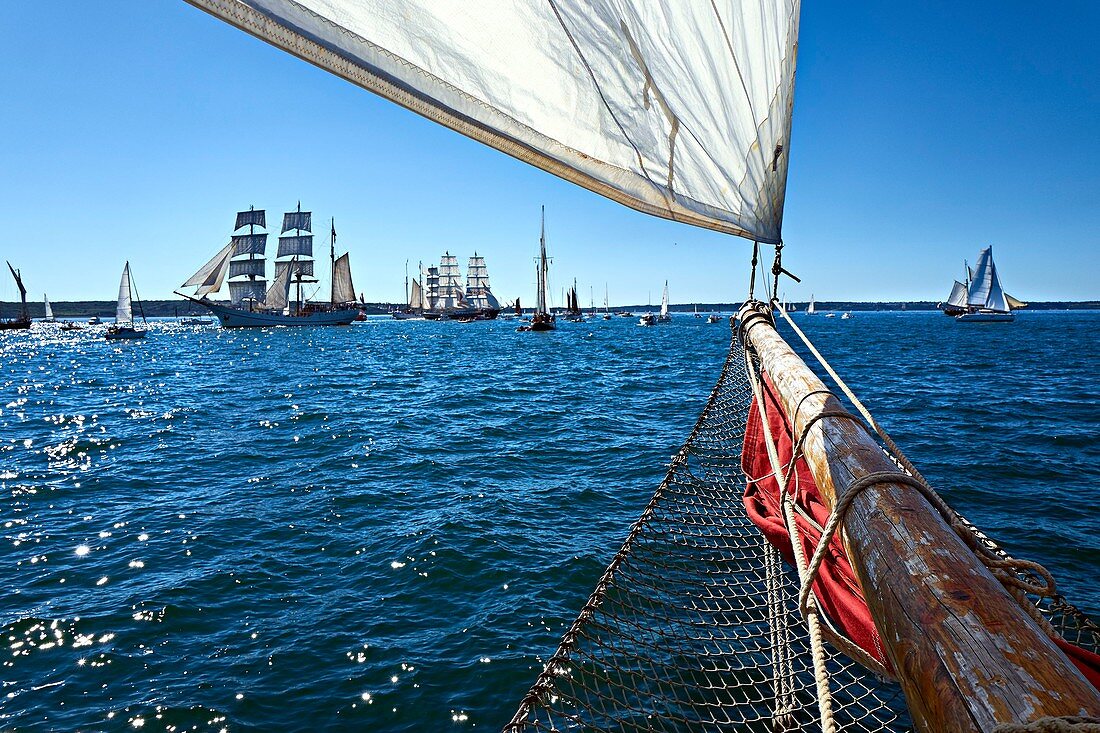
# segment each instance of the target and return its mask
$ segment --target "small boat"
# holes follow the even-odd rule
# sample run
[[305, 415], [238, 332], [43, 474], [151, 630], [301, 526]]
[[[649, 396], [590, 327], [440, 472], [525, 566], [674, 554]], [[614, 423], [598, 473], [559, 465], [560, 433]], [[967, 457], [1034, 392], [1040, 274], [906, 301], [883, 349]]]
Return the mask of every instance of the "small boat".
[[576, 287], [576, 280], [574, 279], [573, 287], [566, 294], [566, 307], [564, 315], [564, 319], [570, 322], [583, 322], [585, 319], [582, 311], [579, 305], [579, 300]]
[[537, 283], [536, 306], [529, 325], [519, 326], [518, 331], [549, 331], [557, 329], [554, 315], [549, 311], [548, 302], [548, 261], [545, 242], [545, 207], [543, 207], [540, 234], [540, 253], [537, 262]]
[[849, 312], [844, 312], [841, 316], [841, 320], [846, 320], [851, 318], [851, 313]]
[[634, 317], [634, 313], [629, 311], [621, 311], [616, 314], [620, 317], [626, 318], [630, 318]]
[[10, 319], [0, 319], [0, 330], [22, 330], [29, 329], [31, 325], [31, 321], [26, 301], [26, 290], [21, 279], [21, 275], [20, 271], [15, 269], [9, 262], [7, 265], [13, 277], [20, 292], [21, 300], [21, 307], [17, 317]]
[[45, 314], [43, 322], [48, 323], [54, 323], [56, 322], [50, 301], [44, 293], [43, 300], [44, 298], [44, 308]]
[[973, 278], [969, 284], [966, 296], [966, 312], [955, 315], [955, 321], [965, 323], [1001, 323], [1014, 321], [1015, 317], [1012, 312], [1013, 302], [1026, 306], [1005, 293], [1000, 282], [992, 254], [992, 247], [987, 247], [980, 252]]
[[72, 321], [65, 321], [61, 323], [60, 330], [63, 331], [68, 331], [81, 330], [82, 326]]
[[721, 321], [721, 317], [716, 314], [712, 314], [707, 317], [706, 322], [708, 324], [716, 324]]
[[668, 323], [672, 321], [669, 311], [669, 303], [668, 282], [666, 279], [664, 287], [660, 311], [656, 319], [656, 323]]
[[98, 325], [102, 323], [101, 317], [96, 316], [91, 316], [88, 320], [88, 325]]
[[695, 318], [700, 318], [702, 317], [700, 313], [698, 311], [698, 306], [699, 305], [695, 304], [693, 314]]
[[[106, 340], [128, 340], [145, 339], [146, 330], [136, 328], [133, 315], [132, 293], [136, 291], [133, 286], [129, 263], [126, 262], [121, 278], [117, 303], [115, 324], [109, 327], [105, 335]], [[141, 310], [140, 298], [138, 299], [139, 313]], [[145, 319], [142, 311], [143, 324]]]
[[826, 313], [824, 317], [827, 318], [835, 318], [836, 316], [836, 314], [831, 312], [830, 313]]
[[210, 325], [213, 323], [213, 319], [200, 317], [183, 317], [179, 319], [179, 324], [184, 325], [201, 326]]
[[657, 316], [651, 313], [646, 313], [640, 317], [637, 325], [642, 326], [653, 326], [657, 324], [658, 320]]

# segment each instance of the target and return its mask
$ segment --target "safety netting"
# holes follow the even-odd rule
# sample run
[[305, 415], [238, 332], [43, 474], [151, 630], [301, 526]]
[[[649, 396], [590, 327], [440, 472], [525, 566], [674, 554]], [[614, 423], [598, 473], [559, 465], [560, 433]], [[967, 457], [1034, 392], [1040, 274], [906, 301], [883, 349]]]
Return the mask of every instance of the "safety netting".
[[[751, 520], [744, 501], [748, 480], [742, 467], [742, 450], [753, 394], [749, 359], [735, 337], [718, 382], [688, 440], [673, 459], [665, 477], [591, 595], [505, 729], [506, 733], [529, 731], [821, 731], [817, 680], [827, 671], [829, 703], [828, 727], [846, 731], [909, 731], [912, 727], [901, 688], [878, 669], [874, 673], [825, 642], [821, 669], [815, 671], [808, 627], [798, 606], [799, 577]], [[1089, 654], [1100, 650], [1100, 628], [1060, 597], [1034, 600], [1054, 629]], [[1004, 554], [990, 539], [978, 534], [993, 552]]]

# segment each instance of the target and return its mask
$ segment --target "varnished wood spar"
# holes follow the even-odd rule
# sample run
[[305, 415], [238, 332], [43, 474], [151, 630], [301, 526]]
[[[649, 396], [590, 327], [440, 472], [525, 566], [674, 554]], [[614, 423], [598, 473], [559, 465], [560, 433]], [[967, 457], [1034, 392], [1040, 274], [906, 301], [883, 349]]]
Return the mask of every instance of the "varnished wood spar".
[[[923, 731], [988, 731], [1000, 723], [1032, 721], [1045, 716], [1100, 715], [1100, 695], [1035, 624], [915, 488], [904, 484], [886, 483], [866, 488], [853, 502], [842, 525], [845, 544], [889, 658], [895, 668], [916, 727]], [[837, 496], [856, 479], [880, 471], [901, 473], [863, 429], [849, 419], [826, 417], [811, 425], [803, 452], [824, 499], [832, 506]], [[756, 350], [790, 417], [802, 401], [797, 418], [799, 431], [819, 411], [844, 409], [832, 395], [809, 394], [826, 388], [775, 331], [769, 318], [754, 320], [745, 330], [745, 341]], [[754, 310], [747, 303], [739, 315], [742, 319]]]

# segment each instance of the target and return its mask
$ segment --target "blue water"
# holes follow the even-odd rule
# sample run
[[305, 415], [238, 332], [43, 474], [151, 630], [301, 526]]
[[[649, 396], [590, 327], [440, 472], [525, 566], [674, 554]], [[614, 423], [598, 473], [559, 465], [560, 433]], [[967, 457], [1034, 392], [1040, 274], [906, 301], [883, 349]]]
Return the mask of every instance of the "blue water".
[[[720, 369], [730, 339], [728, 327], [678, 315], [672, 325], [643, 330], [626, 319], [562, 325], [555, 334], [517, 334], [513, 322], [459, 324], [374, 320], [345, 329], [237, 331], [155, 324], [145, 342], [108, 344], [92, 332], [0, 333], [0, 485], [2, 489], [0, 730], [497, 730], [508, 720], [664, 473], [665, 465], [695, 422]], [[1100, 313], [1036, 313], [1008, 325], [961, 325], [931, 313], [858, 313], [850, 320], [797, 317], [924, 473], [958, 509], [1018, 554], [1047, 563], [1073, 602], [1100, 616], [1100, 374], [1096, 345]]]

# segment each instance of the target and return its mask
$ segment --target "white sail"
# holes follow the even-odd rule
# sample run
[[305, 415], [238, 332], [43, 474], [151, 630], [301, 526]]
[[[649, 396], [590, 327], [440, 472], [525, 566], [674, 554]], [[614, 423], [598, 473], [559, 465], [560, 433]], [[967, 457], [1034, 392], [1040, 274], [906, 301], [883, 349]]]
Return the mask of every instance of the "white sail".
[[257, 210], [251, 209], [248, 211], [237, 212], [234, 230], [238, 230], [246, 226], [258, 226], [262, 228], [266, 228], [266, 215], [265, 210]]
[[351, 275], [349, 254], [345, 253], [335, 260], [333, 271], [332, 294], [332, 304], [355, 302], [356, 297]]
[[230, 301], [232, 305], [238, 306], [249, 300], [259, 303], [265, 299], [266, 281], [260, 280], [246, 280], [237, 282], [229, 281]]
[[644, 212], [769, 243], [779, 242], [786, 183], [800, 0], [649, 2], [642, 0], [558, 0], [542, 3], [489, 0], [473, 3], [406, 0], [396, 5], [386, 0], [188, 0], [194, 4], [267, 41], [435, 121], [596, 192]]
[[314, 260], [301, 260], [295, 259], [276, 263], [276, 279], [284, 270], [290, 270], [291, 274], [291, 281], [296, 280], [299, 276], [304, 279], [311, 278], [314, 274]]
[[130, 270], [128, 261], [126, 263], [122, 275], [120, 283], [116, 311], [116, 324], [123, 325], [133, 325]]
[[265, 275], [265, 260], [261, 259], [243, 259], [230, 261], [229, 274], [230, 278], [241, 276], [249, 276], [263, 278]]
[[467, 271], [466, 300], [473, 307], [480, 309], [494, 309], [499, 310], [501, 306], [495, 295], [491, 292], [485, 258], [476, 254], [469, 259]]
[[545, 215], [543, 206], [540, 229], [540, 256], [536, 263], [537, 273], [536, 313], [549, 314], [548, 258], [546, 253], [545, 234]]
[[268, 235], [265, 232], [260, 234], [251, 234], [233, 235], [231, 239], [234, 249], [234, 256], [249, 255], [257, 255], [262, 257], [265, 253]]
[[811, 294], [811, 298], [806, 310], [806, 313], [810, 315], [814, 314], [816, 311], [814, 296]]
[[287, 236], [280, 236], [277, 253], [277, 257], [295, 256], [306, 257], [313, 257], [313, 235], [289, 235]]
[[265, 309], [280, 312], [284, 310], [289, 304], [289, 297], [291, 277], [291, 267], [281, 269], [267, 291], [262, 304]]
[[437, 307], [441, 309], [450, 309], [464, 307], [466, 304], [462, 292], [459, 267], [457, 257], [446, 252], [441, 258], [438, 270], [438, 287], [439, 291]]
[[413, 280], [411, 284], [411, 290], [408, 305], [411, 310], [419, 310], [423, 308], [423, 302], [422, 289], [420, 284], [417, 280]]
[[1001, 312], [1006, 312], [1010, 310], [994, 264], [991, 246], [980, 251], [967, 299], [967, 305], [972, 307]]
[[952, 290], [947, 301], [949, 305], [965, 308], [967, 304], [967, 290], [964, 284], [956, 280], [953, 285]]
[[232, 241], [184, 283], [181, 287], [196, 287], [195, 296], [200, 298], [219, 290], [229, 268], [230, 260], [234, 253], [234, 244]]
[[668, 317], [668, 299], [669, 301], [668, 284], [666, 280], [664, 287], [661, 306], [659, 315], [662, 317]]
[[44, 294], [45, 321], [54, 321], [55, 319], [50, 301], [49, 301], [47, 296]]

